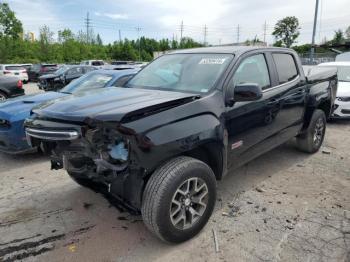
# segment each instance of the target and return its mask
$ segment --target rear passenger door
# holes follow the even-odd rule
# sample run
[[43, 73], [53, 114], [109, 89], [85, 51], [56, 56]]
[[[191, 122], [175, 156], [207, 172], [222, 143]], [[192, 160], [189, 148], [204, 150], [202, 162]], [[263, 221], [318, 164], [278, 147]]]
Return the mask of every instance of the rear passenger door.
[[299, 68], [296, 57], [291, 53], [285, 52], [272, 52], [270, 53], [275, 69], [275, 84], [273, 88], [265, 90], [265, 93], [271, 95], [275, 98], [270, 101], [270, 108], [274, 108], [278, 111], [278, 115], [274, 116], [272, 111], [272, 117], [279, 118], [275, 120], [275, 127], [279, 134], [276, 138], [277, 139], [276, 143], [282, 143], [297, 134], [300, 129], [303, 122], [303, 119], [305, 108], [307, 89], [306, 81], [302, 77], [299, 71]]

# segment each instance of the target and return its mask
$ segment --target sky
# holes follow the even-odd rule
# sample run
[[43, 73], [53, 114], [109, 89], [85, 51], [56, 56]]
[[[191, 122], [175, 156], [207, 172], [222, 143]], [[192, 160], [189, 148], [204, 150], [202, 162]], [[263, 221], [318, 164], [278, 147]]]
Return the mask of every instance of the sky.
[[[311, 43], [313, 20], [316, 0], [295, 0], [291, 1], [269, 0], [169, 0], [101, 0], [97, 1], [77, 0], [29, 0], [8, 0], [11, 9], [15, 11], [17, 17], [22, 21], [25, 32], [34, 32], [37, 37], [40, 25], [48, 25], [52, 31], [56, 32], [65, 28], [69, 28], [74, 32], [81, 30], [86, 31], [85, 19], [89, 12], [90, 24], [95, 34], [99, 33], [104, 43], [111, 43], [119, 39], [119, 29], [122, 38], [137, 39], [138, 35], [157, 39], [166, 38], [180, 39], [180, 25], [183, 20], [183, 36], [191, 37], [200, 42], [204, 41], [206, 30], [206, 42], [213, 45], [240, 42], [257, 37], [262, 41], [264, 37], [264, 28], [266, 28], [266, 40], [270, 45], [275, 40], [271, 34], [277, 21], [286, 16], [296, 16], [299, 20], [301, 29], [297, 44]], [[329, 40], [333, 37], [335, 30], [340, 29], [345, 30], [350, 24], [350, 15], [349, 0], [320, 0], [316, 38], [316, 43], [320, 43], [325, 38]], [[140, 32], [135, 28], [140, 28]]]

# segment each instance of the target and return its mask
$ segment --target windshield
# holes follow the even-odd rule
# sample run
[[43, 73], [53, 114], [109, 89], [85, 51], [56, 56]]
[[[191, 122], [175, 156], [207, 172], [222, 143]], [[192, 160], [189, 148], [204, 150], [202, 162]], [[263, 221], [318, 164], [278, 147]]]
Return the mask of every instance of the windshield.
[[105, 87], [108, 82], [113, 78], [113, 76], [108, 74], [102, 73], [97, 73], [93, 72], [95, 73], [91, 73], [84, 75], [76, 80], [72, 82], [63, 88], [60, 92], [65, 93], [71, 93], [86, 90]]
[[147, 66], [132, 79], [130, 81], [127, 86], [131, 87], [178, 91], [192, 92], [199, 93], [207, 93], [213, 86], [221, 74], [226, 68], [229, 63], [232, 59], [234, 55], [226, 54], [172, 54], [162, 56]]
[[68, 68], [69, 70], [69, 67], [65, 65], [59, 68], [59, 69], [55, 71], [55, 74], [59, 75], [64, 73]]
[[342, 67], [338, 67], [338, 80], [341, 81], [346, 82], [350, 82], [350, 66], [340, 66]]

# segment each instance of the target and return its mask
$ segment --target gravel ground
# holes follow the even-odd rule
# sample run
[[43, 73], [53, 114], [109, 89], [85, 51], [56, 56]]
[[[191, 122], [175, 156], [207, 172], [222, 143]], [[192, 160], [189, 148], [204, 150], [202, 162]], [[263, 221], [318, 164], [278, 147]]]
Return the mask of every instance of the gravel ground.
[[[158, 261], [316, 261], [350, 261], [350, 122], [337, 122], [329, 124], [324, 148], [313, 156], [297, 152], [292, 141], [262, 156], [227, 176], [223, 181], [218, 183], [218, 199], [215, 211], [208, 224], [198, 236], [188, 242], [177, 245], [170, 245], [161, 242], [147, 231], [140, 218], [120, 211], [101, 195], [77, 185], [62, 171], [51, 171], [48, 159], [40, 154], [13, 156], [0, 154], [0, 261]], [[38, 91], [35, 84], [25, 85], [26, 93], [32, 93]], [[215, 251], [213, 231], [215, 231], [220, 252]]]
[[44, 93], [43, 92], [45, 91], [43, 91], [38, 88], [37, 83], [31, 82], [28, 83], [23, 85], [24, 91], [25, 89], [25, 94]]

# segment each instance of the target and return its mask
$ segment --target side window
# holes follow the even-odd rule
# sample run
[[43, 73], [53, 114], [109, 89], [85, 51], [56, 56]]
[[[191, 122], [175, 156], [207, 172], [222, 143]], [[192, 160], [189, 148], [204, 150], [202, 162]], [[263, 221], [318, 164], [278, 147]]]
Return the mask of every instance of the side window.
[[118, 79], [113, 84], [113, 86], [118, 87], [123, 87], [132, 76], [133, 75], [128, 75], [126, 76], [121, 77]]
[[73, 75], [80, 74], [82, 72], [82, 68], [80, 67], [74, 67], [76, 68], [71, 68], [73, 69], [68, 70], [67, 74], [69, 75]]
[[233, 87], [239, 84], [249, 83], [253, 83], [258, 84], [258, 86], [262, 88], [262, 90], [269, 88], [271, 86], [270, 81], [269, 73], [267, 65], [265, 58], [263, 54], [257, 54], [259, 55], [254, 55], [247, 58], [243, 60], [237, 69], [232, 79], [233, 83]]
[[279, 84], [282, 84], [290, 81], [294, 79], [298, 74], [297, 68], [294, 59], [292, 55], [288, 54], [279, 53], [276, 53], [272, 54], [277, 70], [279, 82]]

